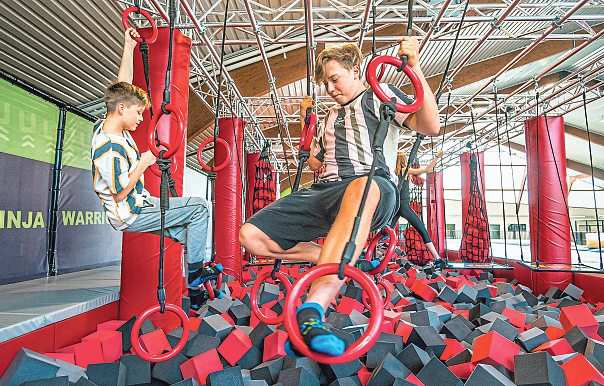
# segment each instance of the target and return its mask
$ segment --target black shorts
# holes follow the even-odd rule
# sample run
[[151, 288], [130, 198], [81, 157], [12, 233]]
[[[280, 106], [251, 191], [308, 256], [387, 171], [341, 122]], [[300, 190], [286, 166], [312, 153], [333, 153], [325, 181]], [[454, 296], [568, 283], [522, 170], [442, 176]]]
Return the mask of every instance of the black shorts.
[[[278, 200], [253, 215], [248, 221], [264, 232], [284, 250], [290, 249], [298, 243], [304, 241], [311, 241], [326, 235], [330, 229], [338, 213], [346, 186], [356, 178], [351, 178], [342, 181], [315, 183], [308, 189], [302, 189]], [[398, 210], [398, 194], [395, 184], [388, 179], [380, 176], [373, 176], [380, 190], [380, 200], [372, 220], [372, 230], [378, 230], [387, 225]]]

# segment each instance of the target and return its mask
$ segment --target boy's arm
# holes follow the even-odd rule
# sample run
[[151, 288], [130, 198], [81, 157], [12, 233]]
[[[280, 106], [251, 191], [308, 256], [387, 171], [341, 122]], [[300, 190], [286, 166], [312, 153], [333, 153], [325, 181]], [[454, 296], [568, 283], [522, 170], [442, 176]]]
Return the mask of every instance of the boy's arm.
[[420, 175], [424, 173], [429, 173], [433, 172], [435, 166], [438, 161], [438, 160], [442, 155], [443, 154], [442, 150], [439, 150], [435, 157], [426, 165], [418, 168], [414, 168], [410, 167], [408, 170], [408, 174], [411, 175]]
[[132, 190], [133, 190], [137, 183], [148, 167], [155, 163], [156, 159], [150, 151], [146, 151], [146, 152], [142, 154], [140, 159], [136, 167], [133, 171], [128, 174], [128, 184], [118, 193], [113, 195], [114, 200], [117, 202], [124, 200]]
[[134, 39], [139, 37], [138, 32], [133, 28], [129, 28], [125, 31], [124, 38], [124, 44], [122, 56], [119, 70], [118, 75], [117, 82], [121, 82], [132, 83], [133, 77], [133, 55], [134, 49], [137, 43]]

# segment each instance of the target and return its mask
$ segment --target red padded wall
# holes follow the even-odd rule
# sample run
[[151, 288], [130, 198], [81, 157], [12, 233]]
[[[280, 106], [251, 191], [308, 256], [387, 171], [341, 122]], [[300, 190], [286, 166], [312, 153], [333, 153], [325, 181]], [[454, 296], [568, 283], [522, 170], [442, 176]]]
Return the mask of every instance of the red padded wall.
[[[242, 274], [242, 253], [238, 235], [242, 222], [242, 183], [241, 179], [243, 160], [243, 129], [245, 125], [245, 121], [239, 118], [220, 118], [218, 123], [219, 129], [219, 137], [225, 139], [229, 144], [232, 157], [226, 167], [217, 173], [215, 189], [216, 204], [215, 208], [216, 250], [216, 261], [223, 265], [225, 273], [240, 279]], [[225, 156], [225, 152], [222, 147], [217, 148], [216, 160], [217, 164], [221, 163]]]
[[[535, 262], [538, 255], [540, 263], [552, 264], [559, 263], [566, 265], [571, 263], [570, 224], [565, 203], [567, 196], [566, 173], [566, 159], [564, 129], [564, 122], [562, 117], [547, 117], [539, 116], [525, 121], [525, 136], [527, 160], [527, 173], [529, 208], [530, 237], [532, 262]], [[571, 281], [571, 274], [563, 272], [532, 272], [534, 289], [538, 292], [542, 292], [553, 286], [563, 288]]]
[[426, 182], [427, 198], [427, 226], [429, 234], [438, 253], [442, 256], [444, 255], [445, 247], [445, 209], [443, 183], [443, 176], [442, 172], [428, 173]]
[[[151, 234], [137, 233], [124, 233], [123, 239], [119, 319], [128, 319], [150, 307], [157, 304], [157, 275], [159, 258], [159, 237]], [[187, 126], [189, 86], [189, 68], [191, 40], [178, 31], [174, 31], [173, 56], [171, 78], [171, 102], [180, 109], [184, 119], [185, 131]], [[169, 43], [169, 29], [160, 27], [158, 38], [155, 43], [149, 45], [150, 79], [154, 115], [158, 114], [163, 98], [164, 82]], [[166, 238], [166, 248], [164, 264], [164, 280], [167, 293], [167, 302], [180, 305], [183, 291], [182, 254], [182, 246]], [[186, 135], [172, 159], [172, 176], [175, 181], [178, 194], [182, 196], [182, 180], [185, 163]], [[147, 150], [147, 132], [150, 119], [149, 111], [147, 109], [142, 123], [133, 134], [134, 138], [141, 153]], [[134, 54], [134, 84], [146, 89], [141, 55], [138, 46]], [[160, 178], [148, 170], [145, 174], [145, 187], [154, 196], [159, 197]], [[176, 318], [169, 316], [153, 318], [155, 324], [169, 330], [177, 325]], [[161, 138], [166, 138], [161, 132]]]

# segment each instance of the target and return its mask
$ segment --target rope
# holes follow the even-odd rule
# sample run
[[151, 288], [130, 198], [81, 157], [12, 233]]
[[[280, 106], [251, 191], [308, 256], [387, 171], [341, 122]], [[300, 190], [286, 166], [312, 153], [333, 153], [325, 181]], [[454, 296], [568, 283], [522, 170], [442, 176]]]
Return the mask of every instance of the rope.
[[584, 115], [586, 127], [588, 142], [591, 175], [592, 185], [592, 189], [594, 204], [594, 208], [596, 220], [596, 228], [597, 232], [598, 246], [600, 262], [600, 270], [604, 270], [604, 263], [602, 251], [602, 243], [600, 231], [600, 225], [597, 205], [595, 189], [594, 169], [592, 152], [591, 139], [587, 110], [586, 91], [585, 84], [583, 84], [582, 94]]

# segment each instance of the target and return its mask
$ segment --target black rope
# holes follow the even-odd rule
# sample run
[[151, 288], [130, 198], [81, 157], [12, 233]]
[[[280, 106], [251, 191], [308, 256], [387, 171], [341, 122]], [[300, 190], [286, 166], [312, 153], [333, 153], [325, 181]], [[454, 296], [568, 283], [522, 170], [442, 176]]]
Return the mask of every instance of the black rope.
[[[453, 42], [453, 46], [450, 54], [446, 64], [445, 71], [442, 78], [436, 93], [436, 98], [438, 102], [438, 100], [445, 84], [446, 76], [449, 71], [455, 49], [458, 42], [459, 36], [466, 14], [470, 0], [467, 0], [457, 29], [455, 38]], [[450, 105], [448, 103], [447, 107]]]
[[505, 202], [503, 186], [503, 173], [501, 155], [501, 144], [499, 126], [498, 101], [497, 88], [495, 84], [494, 85], [495, 114], [496, 122], [496, 129], [498, 152], [499, 165], [501, 194], [502, 208], [503, 223], [504, 233], [503, 231], [504, 239], [504, 250], [506, 265], [508, 264], [507, 237], [506, 230], [507, 229], [506, 218]]
[[[166, 150], [160, 150], [158, 158], [156, 162], [161, 172], [160, 187], [160, 229], [158, 282], [157, 295], [161, 313], [165, 313], [166, 293], [164, 285], [164, 266], [165, 218], [166, 212], [169, 208], [169, 200], [170, 190], [175, 196], [174, 182], [171, 177], [170, 172], [170, 167], [171, 163], [170, 159], [164, 157]], [[164, 94], [163, 92], [162, 111], [165, 114], [170, 114], [166, 107], [170, 100], [171, 67], [173, 44], [173, 34], [175, 26], [176, 12], [176, 7], [175, 0], [170, 0], [169, 9], [170, 24], [169, 39], [168, 60], [166, 68]], [[157, 139], [157, 131], [154, 127], [156, 137]]]
[[[536, 266], [539, 267], [540, 265], [540, 212], [541, 193], [540, 180], [540, 168], [538, 167], [536, 168], [537, 176], [537, 228], [536, 233], [537, 237], [536, 244], [536, 254], [535, 258]], [[536, 130], [536, 151], [537, 161], [540, 158], [539, 153], [539, 126], [538, 122], [539, 114], [539, 91], [536, 85], [535, 95], [536, 103], [536, 117], [537, 121]], [[527, 164], [527, 180], [528, 178], [528, 162]]]
[[512, 175], [512, 187], [514, 195], [515, 212], [517, 224], [517, 229], [519, 238], [520, 252], [520, 257], [522, 262], [524, 262], [524, 258], [522, 242], [522, 238], [520, 226], [519, 211], [520, 207], [520, 203], [516, 204], [516, 192], [515, 183], [514, 168], [512, 162], [512, 153], [510, 143], [509, 133], [508, 118], [507, 110], [504, 110], [505, 123], [506, 129], [505, 131], [506, 135], [506, 139], [508, 146], [508, 150], [510, 162], [510, 166]]
[[585, 85], [583, 85], [582, 93], [584, 116], [585, 120], [588, 143], [590, 163], [592, 186], [593, 197], [594, 203], [594, 208], [596, 220], [596, 228], [597, 232], [598, 246], [600, 262], [600, 269], [604, 271], [604, 263], [602, 251], [602, 244], [600, 232], [600, 224], [597, 205], [595, 189], [595, 185], [594, 170], [592, 153], [591, 138], [587, 110], [587, 101], [586, 94]]
[[[149, 48], [148, 44], [144, 38], [142, 38], [142, 42], [140, 44], [140, 49], [143, 66], [144, 71], [144, 75], [146, 86], [149, 103], [149, 107], [150, 117], [153, 118], [153, 111], [150, 78], [149, 74], [150, 70], [149, 59]], [[141, 14], [141, 0], [136, 0], [135, 3], [137, 13]], [[158, 140], [156, 136], [156, 141]]]

